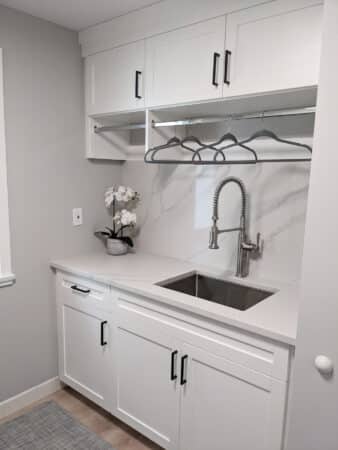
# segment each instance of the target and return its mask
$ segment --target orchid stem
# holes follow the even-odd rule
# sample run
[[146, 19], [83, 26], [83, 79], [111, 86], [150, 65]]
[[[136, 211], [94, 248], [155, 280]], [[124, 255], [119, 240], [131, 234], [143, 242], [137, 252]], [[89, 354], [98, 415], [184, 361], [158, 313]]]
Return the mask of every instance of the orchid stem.
[[116, 235], [115, 220], [115, 197], [113, 200], [113, 205], [112, 203], [113, 207], [113, 230]]

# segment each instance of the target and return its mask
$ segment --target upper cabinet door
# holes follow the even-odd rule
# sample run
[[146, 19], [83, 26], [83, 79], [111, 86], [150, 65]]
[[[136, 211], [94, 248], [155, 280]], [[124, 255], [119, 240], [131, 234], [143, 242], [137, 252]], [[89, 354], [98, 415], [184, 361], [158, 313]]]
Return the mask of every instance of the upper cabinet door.
[[222, 96], [224, 50], [225, 28], [225, 17], [220, 17], [151, 38], [146, 42], [146, 65], [149, 76], [146, 81], [146, 106], [157, 106], [217, 98]]
[[223, 92], [223, 96], [243, 95], [317, 85], [318, 81], [320, 49], [321, 45], [321, 31], [322, 5], [318, 2], [306, 0], [287, 0], [285, 1], [276, 1], [244, 10], [227, 16], [226, 37], [226, 48], [228, 52], [228, 65]]
[[96, 54], [88, 57], [85, 62], [86, 82], [86, 109], [88, 115], [105, 114], [119, 111], [132, 110], [144, 107], [144, 41], [140, 41], [135, 43], [119, 47], [112, 50]]

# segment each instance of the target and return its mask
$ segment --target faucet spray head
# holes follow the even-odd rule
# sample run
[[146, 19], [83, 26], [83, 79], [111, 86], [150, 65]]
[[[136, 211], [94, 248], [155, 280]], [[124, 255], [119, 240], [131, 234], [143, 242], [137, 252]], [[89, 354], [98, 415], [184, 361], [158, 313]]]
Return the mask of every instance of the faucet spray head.
[[210, 232], [209, 249], [219, 249], [218, 242], [218, 230], [216, 225], [214, 222], [214, 224], [211, 228]]

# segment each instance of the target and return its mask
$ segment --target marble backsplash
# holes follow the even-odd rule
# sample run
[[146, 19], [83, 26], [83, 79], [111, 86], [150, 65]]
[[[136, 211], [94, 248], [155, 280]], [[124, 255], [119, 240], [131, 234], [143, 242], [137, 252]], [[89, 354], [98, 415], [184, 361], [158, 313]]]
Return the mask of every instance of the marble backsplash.
[[[251, 277], [287, 282], [299, 279], [300, 275], [310, 167], [310, 163], [300, 163], [266, 164], [251, 166], [171, 166], [147, 165], [142, 162], [125, 162], [122, 172], [122, 181], [138, 190], [142, 196], [138, 212], [139, 231], [136, 240], [136, 248], [147, 252], [174, 257], [226, 270], [235, 270], [236, 260], [237, 233], [228, 233], [221, 235], [218, 250], [209, 250], [208, 246], [212, 212], [212, 200], [216, 185], [224, 178], [231, 175], [239, 177], [243, 180], [249, 194], [249, 234], [251, 239], [255, 240], [256, 233], [260, 232], [264, 241], [263, 256], [256, 260], [251, 260], [250, 273]], [[219, 211], [221, 228], [237, 226], [240, 212], [240, 198], [238, 187], [232, 184], [225, 187], [221, 194]]]

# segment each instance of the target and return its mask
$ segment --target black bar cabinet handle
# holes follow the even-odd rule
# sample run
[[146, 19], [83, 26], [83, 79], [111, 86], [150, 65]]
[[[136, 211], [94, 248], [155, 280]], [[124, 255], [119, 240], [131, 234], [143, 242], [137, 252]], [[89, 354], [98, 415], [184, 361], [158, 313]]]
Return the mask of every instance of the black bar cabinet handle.
[[218, 83], [216, 79], [217, 73], [217, 62], [221, 55], [219, 53], [215, 52], [214, 51], [213, 58], [213, 67], [212, 80], [212, 84], [217, 87], [218, 85]]
[[100, 342], [101, 346], [103, 346], [107, 345], [107, 343], [104, 339], [104, 329], [105, 325], [109, 322], [105, 321], [101, 321], [100, 328]]
[[137, 70], [135, 73], [135, 96], [137, 99], [141, 99], [142, 97], [139, 93], [139, 79], [142, 74], [142, 72]]
[[228, 77], [229, 72], [230, 64], [231, 51], [227, 50], [225, 52], [224, 72], [224, 83], [228, 85], [230, 85], [230, 81]]
[[187, 383], [187, 381], [185, 377], [185, 361], [187, 360], [188, 356], [189, 355], [184, 355], [181, 359], [181, 369], [180, 384], [183, 385]]
[[90, 293], [90, 289], [84, 289], [80, 288], [76, 285], [72, 285], [71, 288], [72, 290], [87, 294]]
[[178, 352], [177, 350], [176, 350], [171, 353], [171, 373], [170, 377], [172, 381], [176, 380], [177, 378], [176, 369], [175, 371], [176, 365], [176, 360]]

